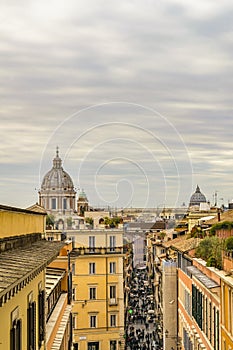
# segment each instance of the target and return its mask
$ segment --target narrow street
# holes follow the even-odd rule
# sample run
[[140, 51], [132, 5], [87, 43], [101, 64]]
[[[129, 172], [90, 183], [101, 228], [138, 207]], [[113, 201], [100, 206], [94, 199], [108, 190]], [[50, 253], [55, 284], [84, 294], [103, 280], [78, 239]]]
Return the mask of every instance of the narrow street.
[[158, 343], [158, 338], [156, 330], [157, 328], [157, 324], [155, 321], [155, 314], [153, 298], [152, 289], [149, 283], [146, 268], [139, 268], [134, 270], [132, 279], [128, 305], [126, 317], [126, 350], [157, 350], [161, 349]]

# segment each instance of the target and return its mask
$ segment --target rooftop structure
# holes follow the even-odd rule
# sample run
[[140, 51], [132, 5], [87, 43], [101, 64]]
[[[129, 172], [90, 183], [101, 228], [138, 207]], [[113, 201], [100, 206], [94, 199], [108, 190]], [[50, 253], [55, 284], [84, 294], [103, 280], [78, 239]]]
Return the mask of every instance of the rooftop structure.
[[45, 208], [48, 213], [59, 214], [57, 213], [70, 215], [75, 211], [76, 199], [76, 192], [74, 188], [73, 182], [69, 174], [63, 169], [62, 165], [62, 161], [59, 155], [59, 151], [57, 146], [56, 155], [53, 161], [53, 165], [52, 169], [47, 172], [43, 179], [39, 193], [39, 204]]
[[200, 206], [200, 203], [205, 203], [207, 202], [206, 199], [205, 195], [202, 193], [201, 192], [199, 187], [197, 184], [196, 190], [192, 195], [190, 199], [190, 203], [189, 206]]

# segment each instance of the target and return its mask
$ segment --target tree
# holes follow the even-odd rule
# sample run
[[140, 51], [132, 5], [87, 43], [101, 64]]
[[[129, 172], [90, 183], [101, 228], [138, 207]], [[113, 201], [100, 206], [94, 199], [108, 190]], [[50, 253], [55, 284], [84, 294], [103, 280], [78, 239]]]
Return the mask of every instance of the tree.
[[72, 227], [72, 223], [73, 223], [72, 217], [68, 217], [66, 221], [67, 221], [67, 225], [69, 228]]
[[200, 226], [194, 226], [191, 231], [191, 237], [200, 238], [204, 238], [205, 234], [201, 228]]
[[49, 229], [53, 229], [54, 227], [55, 222], [55, 218], [54, 215], [50, 214], [49, 216], [47, 213], [46, 220], [46, 227], [51, 228]]
[[229, 251], [233, 250], [233, 236], [229, 237], [228, 237], [225, 242], [225, 247], [227, 251]]
[[104, 224], [109, 227], [112, 228], [117, 228], [120, 222], [122, 222], [122, 218], [116, 216], [116, 217], [111, 218], [107, 217], [104, 218]]
[[207, 266], [212, 266], [221, 269], [222, 267], [222, 255], [223, 241], [218, 238], [218, 237], [213, 236], [211, 237], [207, 237], [200, 242], [198, 247], [196, 248], [195, 255], [197, 257], [207, 261]]
[[93, 218], [89, 217], [86, 217], [85, 220], [86, 223], [93, 227]]

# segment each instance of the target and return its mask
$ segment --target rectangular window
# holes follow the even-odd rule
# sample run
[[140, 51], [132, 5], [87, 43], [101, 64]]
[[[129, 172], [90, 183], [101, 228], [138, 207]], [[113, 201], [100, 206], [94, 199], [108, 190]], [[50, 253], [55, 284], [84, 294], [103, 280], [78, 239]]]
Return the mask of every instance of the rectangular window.
[[[228, 291], [228, 308], [229, 312], [228, 310], [229, 315], [231, 315], [232, 305], [232, 301], [231, 299], [232, 293], [230, 289]], [[232, 328], [232, 317], [228, 317], [228, 329], [230, 332], [231, 334]]]
[[94, 252], [95, 250], [95, 236], [89, 236], [89, 250], [90, 252]]
[[88, 342], [88, 350], [99, 350], [99, 342]]
[[189, 315], [191, 315], [191, 297], [188, 291], [188, 290], [185, 289], [184, 291], [185, 307], [186, 310]]
[[21, 346], [22, 340], [22, 336], [21, 332], [22, 328], [22, 324], [21, 320], [15, 320], [13, 323], [10, 336], [10, 349], [13, 350], [21, 350], [22, 348], [22, 344]]
[[45, 338], [45, 292], [46, 291], [42, 290], [39, 292], [38, 299], [38, 319], [39, 317], [38, 323], [39, 321], [38, 328], [38, 338], [39, 348], [40, 348]]
[[76, 264], [72, 263], [72, 275], [75, 275], [75, 265]]
[[114, 262], [110, 262], [110, 266], [109, 264], [110, 270], [110, 274], [115, 274], [116, 272], [116, 263]]
[[56, 198], [52, 198], [52, 209], [54, 209], [55, 211], [56, 207]]
[[116, 316], [117, 315], [113, 314], [111, 315], [110, 316], [110, 326], [112, 327], [116, 327]]
[[28, 338], [27, 347], [28, 350], [35, 350], [36, 348], [36, 308], [36, 304], [34, 301], [29, 303], [27, 311], [27, 334]]
[[191, 339], [190, 339], [188, 334], [186, 330], [183, 327], [183, 339], [184, 349], [189, 350], [193, 350], [193, 345]]
[[76, 299], [76, 288], [74, 288], [76, 287], [72, 288], [72, 300], [75, 301]]
[[[68, 277], [68, 304], [71, 304], [72, 300], [72, 272], [69, 272]], [[59, 283], [59, 290], [57, 290], [57, 301], [61, 293], [61, 283]]]
[[115, 300], [116, 296], [116, 286], [110, 286], [110, 299], [113, 299], [114, 298]]
[[209, 306], [209, 339], [212, 344], [212, 304], [210, 301]]
[[178, 253], [178, 268], [179, 268], [185, 273], [189, 276], [190, 276], [190, 272], [187, 269], [187, 267], [192, 265], [192, 262], [188, 259], [183, 256], [182, 253]]
[[204, 314], [204, 331], [208, 338], [208, 300], [209, 299], [205, 298]]
[[115, 340], [111, 340], [110, 343], [110, 350], [117, 350], [117, 341]]
[[199, 326], [202, 331], [203, 329], [203, 296], [201, 292], [195, 287], [197, 286], [192, 285], [192, 315], [195, 319]]
[[77, 314], [73, 313], [72, 316], [72, 323], [73, 329], [77, 329]]
[[66, 210], [67, 208], [67, 198], [63, 198], [63, 210]]
[[96, 272], [96, 270], [95, 263], [91, 262], [90, 264], [89, 262], [89, 274], [95, 274]]
[[219, 348], [219, 334], [220, 330], [219, 319], [219, 310], [217, 310], [216, 313], [216, 340], [215, 338], [216, 349], [219, 350], [220, 346]]
[[95, 315], [90, 315], [90, 328], [96, 328], [97, 324], [97, 316]]
[[89, 299], [92, 300], [96, 300], [96, 287], [90, 287], [89, 292]]
[[11, 314], [11, 319], [12, 327], [10, 331], [10, 350], [22, 350], [22, 322], [20, 318], [19, 320], [19, 308], [17, 307]]
[[116, 245], [116, 236], [110, 236], [110, 251], [113, 251], [111, 252], [115, 251]]

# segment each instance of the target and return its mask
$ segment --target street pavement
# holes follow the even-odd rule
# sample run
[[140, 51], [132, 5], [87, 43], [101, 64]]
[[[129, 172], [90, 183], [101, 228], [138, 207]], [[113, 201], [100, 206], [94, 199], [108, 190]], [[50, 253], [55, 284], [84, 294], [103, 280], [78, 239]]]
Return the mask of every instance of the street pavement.
[[163, 349], [159, 346], [157, 333], [156, 329], [155, 314], [153, 297], [152, 293], [152, 289], [149, 283], [146, 269], [142, 269], [138, 270], [136, 268], [133, 272], [129, 297], [126, 319], [126, 343], [125, 350], [158, 350]]

